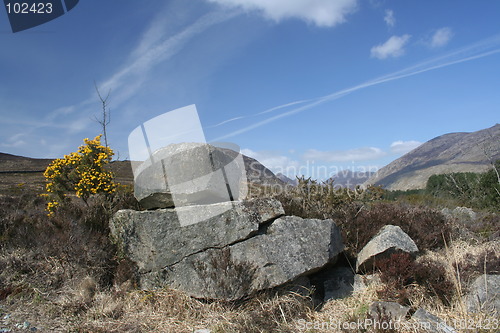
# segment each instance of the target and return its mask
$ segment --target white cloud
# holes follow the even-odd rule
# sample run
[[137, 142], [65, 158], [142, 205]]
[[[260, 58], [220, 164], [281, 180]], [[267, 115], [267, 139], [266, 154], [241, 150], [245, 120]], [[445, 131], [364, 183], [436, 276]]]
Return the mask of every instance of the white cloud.
[[406, 34], [402, 36], [393, 36], [388, 39], [385, 43], [372, 47], [371, 52], [371, 56], [380, 59], [384, 59], [390, 57], [398, 57], [404, 54], [404, 47], [409, 40], [411, 36]]
[[416, 148], [422, 144], [421, 142], [412, 140], [410, 141], [396, 141], [391, 144], [390, 148], [392, 153], [399, 154], [405, 154]]
[[453, 33], [450, 27], [444, 27], [437, 30], [432, 37], [430, 41], [430, 46], [435, 48], [436, 47], [441, 47], [445, 45], [450, 41], [453, 36]]
[[329, 27], [345, 22], [345, 17], [356, 9], [357, 5], [357, 0], [208, 0], [208, 1], [232, 7], [240, 7], [247, 11], [254, 10], [258, 10], [266, 17], [278, 22], [284, 19], [291, 18], [297, 18], [313, 23], [318, 26]]
[[241, 153], [247, 156], [255, 159], [275, 173], [281, 173], [287, 175], [293, 174], [294, 170], [298, 169], [299, 165], [299, 162], [288, 157], [275, 152], [265, 151], [256, 152], [249, 149], [242, 149]]
[[358, 148], [347, 150], [325, 151], [321, 151], [314, 149], [310, 149], [303, 154], [303, 159], [308, 160], [318, 161], [333, 162], [344, 162], [361, 161], [372, 160], [380, 158], [387, 154], [380, 149], [375, 147], [364, 147], [362, 148]]
[[385, 11], [385, 15], [384, 20], [389, 27], [393, 27], [395, 25], [396, 21], [393, 10], [388, 9], [388, 10]]

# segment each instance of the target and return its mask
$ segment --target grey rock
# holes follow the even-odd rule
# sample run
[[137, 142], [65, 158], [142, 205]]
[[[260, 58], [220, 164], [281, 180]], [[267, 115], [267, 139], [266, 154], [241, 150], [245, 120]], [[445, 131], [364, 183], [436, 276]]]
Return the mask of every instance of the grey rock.
[[354, 278], [354, 273], [351, 268], [345, 267], [339, 266], [341, 267], [335, 267], [329, 271], [329, 275], [324, 282], [324, 300], [325, 302], [331, 299], [338, 299], [348, 297], [352, 294], [353, 290]]
[[491, 275], [483, 274], [474, 280], [474, 281], [470, 287], [470, 291], [465, 298], [466, 307], [468, 312], [483, 312], [496, 313], [500, 314], [500, 275]]
[[211, 333], [211, 330], [207, 329], [199, 329], [193, 332], [194, 333]]
[[22, 323], [18, 323], [14, 325], [17, 328], [23, 330], [28, 330], [31, 325], [29, 322], [26, 321]]
[[373, 285], [378, 285], [382, 284], [379, 272], [374, 274], [370, 274], [364, 275], [356, 274], [354, 277], [353, 289], [353, 293], [357, 293], [362, 292], [368, 288]]
[[379, 322], [390, 321], [394, 322], [404, 320], [410, 309], [409, 307], [403, 306], [397, 303], [393, 302], [388, 302], [378, 301], [371, 304], [369, 308], [368, 313], [371, 318]]
[[449, 218], [457, 219], [460, 222], [467, 225], [475, 222], [477, 218], [477, 213], [472, 210], [471, 208], [463, 207], [457, 207], [453, 209], [454, 210], [447, 208], [443, 208], [441, 211], [442, 214]]
[[386, 258], [396, 252], [406, 252], [411, 254], [415, 254], [418, 252], [418, 248], [412, 239], [398, 226], [386, 225], [370, 240], [360, 252], [357, 257], [356, 270], [357, 272], [364, 271], [369, 271], [376, 267], [376, 261], [382, 258]]
[[297, 278], [317, 271], [327, 264], [335, 261], [339, 253], [344, 249], [339, 229], [332, 220], [303, 219], [298, 217], [283, 217], [274, 221], [255, 236], [224, 248], [213, 248], [186, 257], [179, 262], [162, 270], [142, 275], [140, 283], [142, 288], [160, 288], [166, 285], [181, 290], [196, 298], [234, 300], [251, 294], [257, 291], [282, 285]]
[[228, 154], [226, 149], [203, 143], [181, 143], [169, 145], [154, 152], [149, 159], [145, 161], [134, 170], [134, 195], [141, 205], [146, 209], [176, 207], [188, 205], [200, 205], [237, 200], [245, 196], [247, 192], [241, 190], [240, 185], [246, 181], [246, 172], [242, 156], [238, 153]]
[[256, 199], [243, 202], [227, 202], [208, 205], [179, 207], [174, 209], [161, 209], [153, 211], [145, 211], [123, 210], [118, 211], [110, 221], [110, 234], [118, 246], [119, 251], [137, 264], [140, 274], [158, 270], [177, 263], [187, 256], [207, 249], [216, 247], [220, 248], [247, 238], [257, 233], [260, 224], [267, 222], [284, 214], [280, 201], [269, 199]]
[[457, 331], [452, 327], [448, 325], [442, 320], [438, 317], [428, 312], [421, 308], [419, 308], [412, 316], [412, 318], [419, 323], [419, 328], [424, 331], [428, 332], [437, 333], [457, 333]]

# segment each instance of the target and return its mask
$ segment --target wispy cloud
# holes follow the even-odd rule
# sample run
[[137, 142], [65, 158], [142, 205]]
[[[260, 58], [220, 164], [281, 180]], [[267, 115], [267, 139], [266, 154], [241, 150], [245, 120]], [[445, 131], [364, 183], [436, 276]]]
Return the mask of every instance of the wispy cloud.
[[434, 48], [445, 46], [450, 41], [454, 34], [453, 33], [452, 29], [448, 27], [445, 27], [438, 29], [433, 35], [429, 43], [430, 46]]
[[311, 149], [305, 152], [302, 157], [306, 160], [329, 162], [354, 162], [372, 160], [378, 159], [383, 157], [387, 154], [379, 148], [373, 147], [363, 147], [354, 149], [346, 150], [320, 151], [315, 149]]
[[401, 141], [396, 141], [391, 144], [390, 149], [392, 153], [399, 154], [405, 154], [411, 151], [421, 145], [422, 143], [418, 141], [413, 140], [409, 141], [403, 141], [399, 140]]
[[301, 100], [270, 108], [261, 112], [245, 116], [240, 116], [225, 120], [217, 124], [213, 125], [207, 126], [207, 128], [212, 128], [226, 124], [235, 121], [251, 117], [255, 117], [272, 112], [283, 109], [300, 104], [306, 103], [312, 101], [310, 100]]
[[389, 27], [394, 27], [396, 21], [393, 10], [387, 9], [385, 12], [384, 20]]
[[[409, 77], [431, 71], [450, 66], [474, 60], [500, 53], [500, 34], [492, 37], [462, 48], [439, 57], [434, 58], [372, 80], [367, 81], [358, 85], [338, 91], [332, 93], [328, 95], [312, 99], [304, 105], [281, 113], [237, 130], [217, 138], [211, 141], [221, 141], [226, 139], [249, 131], [285, 117], [301, 112], [305, 111], [321, 104], [334, 100], [363, 89], [381, 84]], [[294, 104], [291, 102], [271, 109], [278, 109], [287, 105]]]
[[[159, 12], [156, 18], [140, 37], [135, 47], [131, 48], [127, 61], [120, 65], [109, 74], [107, 78], [97, 83], [100, 91], [104, 94], [111, 90], [113, 107], [119, 107], [135, 96], [142, 85], [149, 80], [154, 73], [155, 68], [175, 56], [194, 38], [213, 26], [226, 21], [240, 14], [235, 11], [212, 11], [198, 18], [193, 22], [188, 24], [182, 29], [173, 34], [171, 29], [167, 29], [169, 22], [169, 16], [165, 15], [167, 7], [163, 12]], [[43, 120], [34, 125], [31, 131], [44, 127], [49, 128], [60, 128], [69, 133], [74, 134], [85, 130], [93, 124], [92, 115], [95, 114], [97, 104], [95, 92], [93, 88], [87, 98], [77, 103], [57, 108], [45, 116]]]
[[22, 146], [26, 144], [25, 140], [22, 138], [26, 136], [24, 133], [20, 133], [8, 138], [6, 142], [4, 142], [0, 143], [1, 148], [2, 147], [9, 148], [14, 148]]
[[381, 59], [385, 59], [389, 57], [398, 57], [404, 54], [404, 47], [408, 42], [411, 36], [407, 34], [400, 36], [393, 36], [388, 39], [385, 43], [377, 45], [371, 48], [371, 57]]
[[237, 15], [237, 12], [226, 12], [224, 13], [215, 11], [204, 15], [174, 35], [170, 35], [164, 30], [167, 18], [161, 18], [154, 22], [149, 29], [145, 32], [138, 46], [131, 53], [131, 59], [107, 79], [98, 86], [104, 91], [112, 89], [116, 94], [118, 90], [119, 96], [114, 96], [115, 103], [121, 103], [137, 92], [137, 89], [146, 81], [154, 67], [178, 54], [189, 41], [212, 26], [224, 22]]
[[262, 13], [266, 17], [275, 21], [279, 21], [289, 18], [297, 18], [321, 27], [331, 27], [346, 21], [346, 16], [356, 10], [357, 6], [357, 0], [316, 0], [314, 1], [306, 0], [217, 0], [208, 0], [208, 1], [231, 7], [238, 7], [248, 11], [256, 10]]

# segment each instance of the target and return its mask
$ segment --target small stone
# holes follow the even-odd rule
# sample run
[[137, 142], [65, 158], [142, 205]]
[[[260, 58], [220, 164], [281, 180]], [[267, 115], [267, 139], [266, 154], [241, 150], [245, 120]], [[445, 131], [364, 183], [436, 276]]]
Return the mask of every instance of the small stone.
[[359, 253], [357, 258], [356, 269], [357, 272], [364, 271], [372, 271], [376, 266], [376, 261], [382, 258], [388, 258], [392, 253], [405, 252], [414, 255], [418, 252], [418, 248], [412, 239], [398, 226], [390, 225], [386, 225], [371, 239]]
[[382, 302], [380, 301], [372, 303], [369, 309], [369, 313], [372, 318], [380, 322], [386, 320], [395, 321], [399, 321], [404, 320], [410, 308], [406, 307], [394, 302]]
[[363, 275], [357, 274], [354, 276], [353, 293], [359, 293], [374, 285], [380, 285], [381, 283], [380, 273], [375, 273], [373, 274]]
[[420, 308], [413, 314], [412, 319], [413, 319], [420, 323], [421, 327], [424, 328], [426, 332], [441, 333], [458, 333], [453, 327], [446, 325], [446, 323], [438, 317]]

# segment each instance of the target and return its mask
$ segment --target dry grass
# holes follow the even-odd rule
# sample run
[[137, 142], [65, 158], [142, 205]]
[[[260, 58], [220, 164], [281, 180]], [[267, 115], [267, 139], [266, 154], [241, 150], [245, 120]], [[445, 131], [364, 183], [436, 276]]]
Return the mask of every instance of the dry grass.
[[[54, 290], [35, 288], [27, 278], [21, 289], [9, 295], [0, 303], [1, 312], [11, 314], [10, 323], [28, 321], [41, 331], [66, 332], [162, 332], [191, 333], [197, 329], [209, 328], [212, 333], [235, 332], [390, 332], [366, 327], [362, 329], [353, 329], [355, 323], [363, 323], [368, 318], [367, 311], [372, 302], [380, 300], [378, 291], [385, 287], [381, 284], [376, 284], [347, 298], [327, 301], [320, 309], [315, 309], [310, 297], [283, 290], [275, 290], [264, 292], [246, 301], [234, 302], [205, 302], [194, 299], [181, 292], [168, 289], [157, 291], [141, 291], [133, 289], [131, 285], [126, 283], [110, 288], [101, 288], [92, 276], [83, 276], [65, 280], [64, 286]], [[461, 323], [472, 322], [477, 324], [495, 318], [485, 313], [479, 314], [468, 314], [464, 310], [462, 297], [466, 290], [465, 286], [460, 283], [450, 257], [459, 262], [468, 258], [470, 253], [479, 255], [490, 249], [499, 250], [498, 241], [480, 245], [471, 245], [457, 240], [441, 251], [426, 253], [423, 258], [431, 258], [443, 264], [446, 271], [455, 282], [456, 292], [450, 305], [446, 306], [436, 298], [428, 298], [420, 285], [412, 285], [410, 304], [412, 309], [423, 308], [449, 323]], [[409, 327], [392, 332], [419, 332], [419, 330]], [[305, 329], [305, 324], [316, 325], [317, 329]], [[483, 332], [478, 330], [459, 330], [459, 332]], [[347, 323], [351, 323], [350, 328], [341, 329]], [[53, 269], [60, 270], [56, 265], [52, 265]]]
[[[413, 308], [423, 308], [436, 315], [447, 323], [457, 328], [459, 332], [494, 332], [493, 326], [489, 329], [480, 329], [486, 323], [498, 322], [498, 314], [490, 313], [468, 313], [465, 308], [464, 297], [468, 291], [468, 287], [474, 278], [482, 274], [491, 272], [481, 270], [477, 270], [472, 273], [470, 272], [465, 276], [461, 268], [479, 260], [485, 262], [489, 259], [484, 257], [484, 253], [500, 253], [500, 241], [497, 240], [480, 244], [471, 244], [462, 240], [457, 240], [448, 245], [446, 248], [433, 252], [428, 252], [419, 259], [422, 260], [430, 259], [440, 263], [449, 280], [453, 282], [454, 288], [454, 296], [450, 305], [446, 306], [436, 298], [421, 298], [415, 297], [411, 300]], [[499, 274], [498, 270], [495, 274]]]
[[[87, 209], [73, 205], [54, 218], [48, 219], [44, 211], [45, 201], [34, 195], [26, 195], [24, 189], [19, 189], [23, 194], [18, 197], [3, 196], [0, 200], [0, 301], [0, 328], [14, 328], [14, 324], [28, 321], [41, 332], [192, 332], [197, 329], [209, 328], [212, 333], [255, 332], [381, 332], [368, 327], [364, 329], [341, 329], [341, 324], [361, 322], [368, 318], [367, 311], [372, 302], [382, 300], [380, 291], [387, 287], [382, 284], [374, 285], [347, 298], [327, 302], [320, 308], [315, 308], [311, 298], [284, 290], [269, 290], [244, 301], [234, 302], [203, 302], [178, 291], [167, 289], [156, 291], [140, 291], [135, 288], [134, 269], [131, 263], [117, 258], [106, 234], [106, 216], [99, 201]], [[465, 312], [463, 297], [471, 280], [489, 268], [494, 270], [496, 266], [490, 265], [491, 255], [500, 253], [499, 240], [484, 243], [453, 240], [445, 247], [428, 250], [418, 261], [432, 260], [440, 265], [454, 288], [449, 304], [443, 303], [437, 295], [429, 294], [429, 289], [416, 283], [408, 284], [408, 302], [412, 309], [422, 308], [450, 323], [464, 323], [470, 320], [477, 324], [489, 319], [496, 319], [485, 313], [472, 315]], [[400, 219], [406, 208], [374, 204], [371, 211], [359, 210], [358, 203], [343, 206], [347, 211], [335, 213], [346, 216], [353, 214], [360, 221], [350, 225], [348, 219], [341, 223], [344, 233], [355, 226], [361, 229], [370, 218], [383, 216], [384, 208], [394, 213], [383, 220]], [[408, 219], [415, 228], [424, 217], [429, 229], [436, 214], [419, 209], [411, 211]], [[113, 205], [114, 209], [134, 204], [129, 192], [124, 192]], [[317, 329], [305, 329], [306, 323], [319, 325]], [[289, 203], [290, 207], [303, 207], [303, 203]], [[397, 332], [419, 332], [415, 329], [402, 329]], [[458, 330], [462, 332], [482, 332], [479, 330]], [[5, 314], [12, 315], [7, 319], [3, 319]]]
[[192, 332], [196, 329], [210, 328], [212, 332], [296, 332], [294, 322], [300, 318], [305, 318], [313, 312], [312, 304], [309, 298], [290, 292], [265, 292], [241, 304], [218, 302], [206, 303], [192, 298], [181, 292], [168, 289], [157, 291], [125, 291], [117, 289], [89, 292], [89, 279], [85, 278], [75, 290], [68, 287], [54, 295], [42, 295], [34, 293], [10, 296], [8, 306], [3, 307], [3, 312], [11, 313], [11, 323], [27, 321], [42, 331], [61, 332], [73, 331], [82, 332]]

